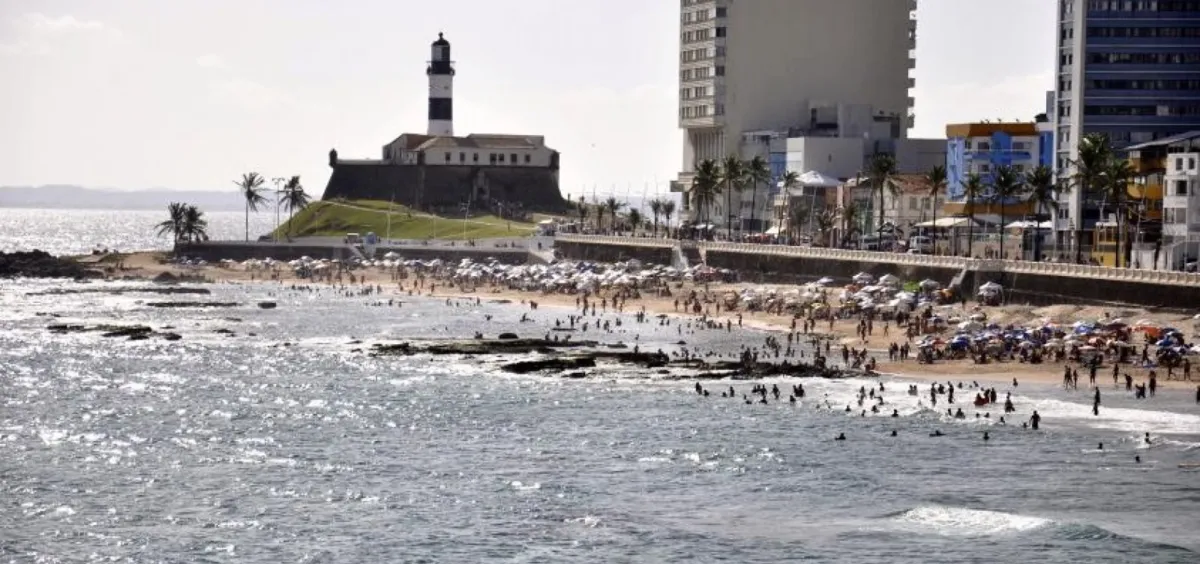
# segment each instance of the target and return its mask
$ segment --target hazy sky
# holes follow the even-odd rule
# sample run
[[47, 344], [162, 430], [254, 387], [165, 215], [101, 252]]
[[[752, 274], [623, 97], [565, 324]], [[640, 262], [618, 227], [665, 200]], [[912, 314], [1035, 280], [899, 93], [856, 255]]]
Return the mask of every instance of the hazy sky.
[[[404, 132], [425, 133], [427, 85], [424, 69], [431, 42], [441, 30], [452, 43], [458, 71], [455, 82], [455, 133], [538, 133], [563, 154], [562, 187], [575, 193], [583, 186], [639, 192], [648, 184], [664, 188], [680, 167], [681, 134], [677, 127], [678, 0], [514, 0], [506, 3], [489, 0], [102, 0], [0, 0], [0, 185], [74, 184], [121, 188], [229, 189], [240, 172], [256, 170], [269, 177], [300, 174], [310, 192], [321, 193], [328, 176], [326, 152], [336, 146], [341, 156], [378, 158], [381, 145]], [[919, 0], [916, 136], [942, 137], [945, 123], [991, 118], [1027, 119], [1044, 110], [1044, 92], [1052, 87], [1054, 2], [1046, 0]]]

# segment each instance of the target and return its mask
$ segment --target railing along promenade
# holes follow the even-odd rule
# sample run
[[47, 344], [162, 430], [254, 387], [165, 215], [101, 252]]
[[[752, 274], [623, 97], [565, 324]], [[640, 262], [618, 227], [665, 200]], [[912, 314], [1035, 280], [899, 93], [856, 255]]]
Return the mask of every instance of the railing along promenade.
[[804, 258], [818, 258], [859, 262], [880, 262], [896, 264], [989, 271], [1022, 274], [1031, 274], [1170, 285], [1200, 285], [1200, 273], [1119, 268], [1065, 263], [988, 259], [970, 259], [965, 257], [896, 253], [829, 248], [725, 242], [717, 242], [595, 235], [559, 234], [555, 240], [563, 242], [658, 248], [673, 248], [679, 245], [693, 246], [704, 251], [720, 251], [762, 255]]

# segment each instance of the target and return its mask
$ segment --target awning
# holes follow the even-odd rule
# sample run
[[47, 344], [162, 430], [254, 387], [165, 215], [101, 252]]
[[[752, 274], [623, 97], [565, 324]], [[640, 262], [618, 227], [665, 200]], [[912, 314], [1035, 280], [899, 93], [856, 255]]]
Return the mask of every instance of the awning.
[[1053, 221], [1038, 222], [1034, 221], [1019, 220], [1006, 225], [1005, 229], [1044, 229], [1048, 230], [1053, 229]]
[[780, 231], [779, 226], [775, 226], [770, 228], [764, 232], [767, 235], [778, 235]]
[[[934, 221], [928, 221], [915, 224], [915, 227], [925, 227], [948, 228], [965, 227], [969, 225], [971, 221], [968, 217], [952, 217], [941, 217]], [[981, 226], [985, 223], [977, 219], [975, 221], [975, 226]]]

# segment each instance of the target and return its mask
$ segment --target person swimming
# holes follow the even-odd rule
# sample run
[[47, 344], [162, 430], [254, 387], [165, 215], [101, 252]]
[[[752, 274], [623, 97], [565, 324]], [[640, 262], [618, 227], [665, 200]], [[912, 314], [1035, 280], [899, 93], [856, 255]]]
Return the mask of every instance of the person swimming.
[[940, 437], [945, 436], [943, 432], [939, 430], [936, 430], [928, 436], [933, 437]]
[[833, 440], [838, 441], [844, 441], [846, 440], [845, 433], [841, 433]]

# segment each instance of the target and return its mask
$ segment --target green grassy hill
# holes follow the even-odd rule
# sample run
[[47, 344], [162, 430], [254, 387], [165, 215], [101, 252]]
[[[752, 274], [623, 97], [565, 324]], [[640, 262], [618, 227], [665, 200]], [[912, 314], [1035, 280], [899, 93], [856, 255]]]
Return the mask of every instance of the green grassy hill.
[[314, 202], [299, 212], [289, 221], [279, 228], [278, 235], [288, 235], [292, 237], [315, 236], [343, 236], [347, 233], [361, 233], [373, 232], [382, 237], [390, 235], [390, 239], [478, 239], [529, 236], [535, 229], [535, 224], [509, 221], [491, 215], [471, 216], [464, 222], [463, 218], [440, 217], [413, 211], [408, 208], [383, 201], [357, 200], [342, 202]]

